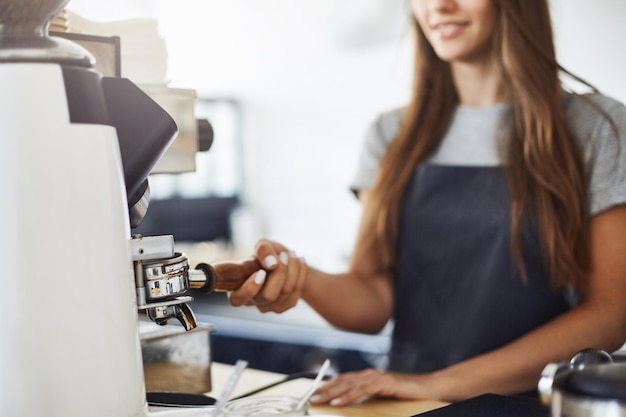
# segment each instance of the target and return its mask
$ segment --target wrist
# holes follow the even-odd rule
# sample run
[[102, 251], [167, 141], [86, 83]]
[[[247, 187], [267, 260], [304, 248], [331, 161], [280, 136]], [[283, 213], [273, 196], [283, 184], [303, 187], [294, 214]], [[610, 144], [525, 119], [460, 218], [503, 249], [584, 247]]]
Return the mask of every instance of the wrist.
[[455, 401], [450, 395], [451, 392], [455, 392], [454, 387], [455, 380], [449, 376], [445, 369], [444, 370], [436, 371], [428, 375], [428, 398], [444, 401]]
[[434, 373], [418, 374], [410, 374], [394, 372], [387, 373], [392, 379], [388, 384], [391, 390], [388, 394], [393, 397], [404, 399], [417, 399], [442, 400], [442, 396], [441, 381], [438, 375]]
[[302, 273], [302, 277], [301, 298], [306, 299], [311, 295], [313, 282], [312, 276], [313, 274], [313, 269], [307, 264], [304, 258], [300, 258], [299, 261], [303, 270]]

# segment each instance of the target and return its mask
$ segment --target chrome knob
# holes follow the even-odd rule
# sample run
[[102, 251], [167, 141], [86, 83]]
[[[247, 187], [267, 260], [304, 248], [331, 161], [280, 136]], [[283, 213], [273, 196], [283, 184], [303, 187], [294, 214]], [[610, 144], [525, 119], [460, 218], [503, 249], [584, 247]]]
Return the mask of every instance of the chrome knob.
[[590, 365], [596, 365], [606, 363], [613, 363], [613, 359], [610, 354], [605, 351], [597, 349], [586, 349], [575, 354], [570, 361], [570, 363], [574, 369], [583, 369]]

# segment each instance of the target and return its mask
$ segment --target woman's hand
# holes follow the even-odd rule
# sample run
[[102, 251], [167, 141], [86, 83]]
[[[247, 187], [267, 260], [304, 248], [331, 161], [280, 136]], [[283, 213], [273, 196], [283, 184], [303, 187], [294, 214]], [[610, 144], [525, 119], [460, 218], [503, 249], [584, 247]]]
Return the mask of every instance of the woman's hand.
[[255, 250], [255, 256], [261, 263], [264, 269], [255, 273], [237, 290], [230, 293], [228, 298], [233, 306], [254, 305], [262, 312], [274, 312], [281, 313], [295, 306], [301, 296], [303, 287], [307, 277], [307, 266], [303, 258], [298, 258], [295, 253], [279, 243], [266, 240], [262, 240], [257, 243]]
[[361, 401], [373, 396], [403, 399], [417, 399], [430, 398], [434, 395], [427, 390], [431, 385], [427, 383], [431, 377], [427, 375], [409, 375], [372, 369], [342, 374], [330, 380], [316, 391], [309, 401], [315, 404], [323, 404], [328, 403], [334, 406], [341, 406]]

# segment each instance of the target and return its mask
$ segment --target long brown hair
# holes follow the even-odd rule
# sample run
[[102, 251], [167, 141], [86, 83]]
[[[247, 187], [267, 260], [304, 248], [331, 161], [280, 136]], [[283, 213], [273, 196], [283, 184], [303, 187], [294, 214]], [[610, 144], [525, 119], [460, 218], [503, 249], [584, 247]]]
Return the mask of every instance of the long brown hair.
[[[590, 265], [588, 212], [588, 184], [585, 166], [575, 140], [568, 132], [564, 116], [561, 74], [567, 73], [556, 61], [548, 0], [495, 0], [499, 18], [493, 39], [494, 63], [501, 75], [511, 108], [507, 124], [510, 136], [503, 154], [511, 196], [511, 229], [512, 251], [522, 277], [526, 279], [522, 230], [523, 219], [532, 219], [540, 234], [542, 249], [552, 284], [556, 287], [571, 285], [579, 288], [584, 284]], [[437, 148], [447, 129], [459, 100], [455, 89], [449, 64], [440, 60], [413, 18], [415, 31], [415, 75], [411, 101], [405, 110], [402, 126], [382, 162], [378, 179], [370, 194], [364, 212], [364, 222], [357, 251], [367, 255], [379, 272], [393, 273], [401, 207], [404, 194], [416, 166], [427, 159]]]

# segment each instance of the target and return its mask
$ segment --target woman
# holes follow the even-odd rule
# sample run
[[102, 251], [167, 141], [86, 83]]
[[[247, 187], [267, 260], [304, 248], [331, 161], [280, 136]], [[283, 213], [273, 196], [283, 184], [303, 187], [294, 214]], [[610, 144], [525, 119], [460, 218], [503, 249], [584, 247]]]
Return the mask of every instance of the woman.
[[326, 274], [309, 266], [278, 242], [260, 241], [256, 253], [269, 273], [261, 270], [230, 296], [232, 305], [254, 304], [262, 311], [285, 311], [302, 298], [333, 325], [356, 332], [379, 332], [390, 319], [394, 324], [388, 371], [369, 370], [337, 376], [316, 392], [315, 402], [344, 405], [372, 395], [408, 399], [425, 398], [457, 401], [485, 393], [512, 394], [535, 389], [542, 368], [550, 362], [567, 360], [579, 350], [592, 347], [614, 352], [626, 339], [626, 111], [623, 105], [596, 93], [583, 96], [565, 92], [558, 77], [565, 72], [556, 62], [547, 0], [412, 0], [416, 37], [415, 84], [411, 102], [406, 108], [385, 113], [375, 123], [366, 142], [354, 187], [365, 207], [350, 269], [344, 274]]

